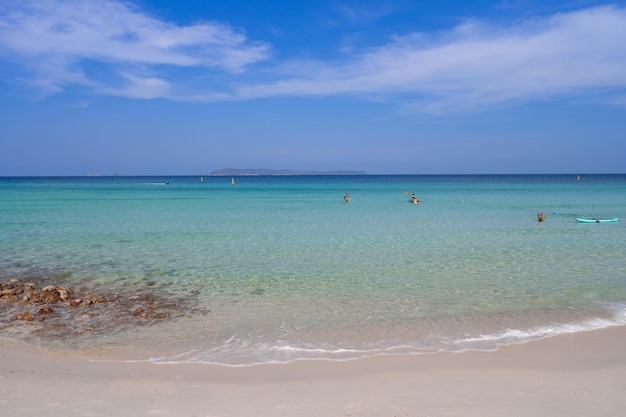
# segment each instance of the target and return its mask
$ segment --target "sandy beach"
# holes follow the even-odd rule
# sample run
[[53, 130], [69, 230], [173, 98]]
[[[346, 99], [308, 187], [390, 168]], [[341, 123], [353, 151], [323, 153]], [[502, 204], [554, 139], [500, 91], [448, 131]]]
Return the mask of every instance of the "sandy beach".
[[455, 416], [624, 416], [626, 410], [626, 328], [618, 327], [602, 330], [561, 336], [524, 344], [506, 346], [494, 352], [439, 353], [424, 355], [379, 357], [343, 362], [321, 361], [300, 361], [288, 364], [273, 364], [245, 367], [228, 367], [198, 364], [154, 364], [147, 362], [111, 362], [44, 352], [19, 343], [2, 340], [0, 359], [0, 407], [4, 415], [21, 416], [246, 416]]

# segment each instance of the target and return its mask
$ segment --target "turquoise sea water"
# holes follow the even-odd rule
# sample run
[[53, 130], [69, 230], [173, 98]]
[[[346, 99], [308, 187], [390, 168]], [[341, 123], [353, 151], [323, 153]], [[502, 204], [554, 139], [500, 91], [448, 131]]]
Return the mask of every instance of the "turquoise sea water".
[[[141, 292], [146, 289], [176, 301], [168, 307], [179, 310], [171, 318], [140, 325], [125, 322], [99, 327], [98, 323], [114, 320], [107, 309], [91, 311], [89, 331], [63, 335], [41, 332], [44, 323], [14, 323], [2, 318], [0, 335], [103, 355], [121, 349], [134, 349], [155, 362], [206, 362], [239, 365], [309, 358], [346, 359], [378, 354], [493, 349], [500, 345], [560, 334], [626, 324], [626, 175], [533, 175], [471, 176], [318, 176], [242, 177], [194, 177], [108, 177], [0, 178], [0, 278], [4, 281], [14, 277], [116, 292]], [[580, 224], [574, 217], [618, 217], [620, 222], [607, 224]], [[423, 201], [416, 205], [407, 201], [413, 192]], [[536, 220], [540, 211], [549, 216], [543, 223]], [[349, 203], [342, 201], [345, 191], [352, 197]]]

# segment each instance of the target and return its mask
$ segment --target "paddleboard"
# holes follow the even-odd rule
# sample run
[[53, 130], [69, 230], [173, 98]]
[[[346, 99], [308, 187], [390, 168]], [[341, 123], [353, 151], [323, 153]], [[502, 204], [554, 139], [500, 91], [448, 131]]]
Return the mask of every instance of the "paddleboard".
[[576, 220], [577, 222], [586, 223], [603, 223], [612, 222], [616, 222], [619, 220], [616, 218], [578, 218], [577, 216]]

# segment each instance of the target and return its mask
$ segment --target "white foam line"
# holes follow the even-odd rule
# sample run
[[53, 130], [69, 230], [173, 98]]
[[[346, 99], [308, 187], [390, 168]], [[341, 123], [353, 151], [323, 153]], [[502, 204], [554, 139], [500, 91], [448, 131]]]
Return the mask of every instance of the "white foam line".
[[[488, 334], [451, 341], [443, 346], [433, 346], [429, 349], [408, 345], [399, 345], [376, 349], [356, 349], [342, 348], [332, 349], [299, 347], [290, 345], [274, 346], [265, 346], [265, 349], [255, 349], [255, 354], [260, 351], [275, 352], [265, 360], [255, 360], [249, 357], [253, 361], [242, 363], [229, 363], [215, 359], [209, 359], [212, 355], [195, 350], [191, 350], [168, 358], [162, 357], [149, 359], [152, 363], [159, 364], [201, 363], [230, 367], [246, 367], [264, 364], [282, 364], [305, 360], [326, 360], [342, 362], [354, 360], [367, 357], [378, 356], [408, 354], [430, 354], [438, 352], [461, 352], [471, 350], [491, 351], [496, 350], [503, 345], [527, 342], [561, 335], [598, 330], [613, 327], [626, 326], [626, 305], [618, 304], [612, 306], [616, 314], [610, 319], [595, 318], [580, 322], [570, 323], [552, 326], [544, 326], [526, 330], [518, 329], [507, 329], [494, 334]], [[222, 348], [212, 350], [228, 356], [228, 349]], [[284, 354], [289, 358], [276, 358]]]
[[554, 326], [544, 326], [528, 330], [512, 329], [508, 329], [496, 334], [487, 335], [459, 340], [454, 342], [455, 345], [468, 344], [484, 342], [503, 342], [507, 343], [528, 341], [541, 339], [556, 336], [562, 334], [570, 334], [580, 332], [585, 332], [626, 325], [626, 311], [622, 310], [615, 313], [614, 319], [592, 319], [578, 323], [573, 323]]

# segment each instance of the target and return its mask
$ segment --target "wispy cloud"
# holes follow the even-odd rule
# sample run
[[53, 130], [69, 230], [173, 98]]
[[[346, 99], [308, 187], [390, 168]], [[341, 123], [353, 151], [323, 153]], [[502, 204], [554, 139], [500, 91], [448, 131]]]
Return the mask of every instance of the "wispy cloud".
[[271, 51], [266, 43], [249, 41], [245, 35], [224, 24], [212, 22], [181, 26], [159, 20], [117, 1], [97, 0], [42, 0], [35, 2], [1, 2], [0, 7], [0, 54], [22, 65], [34, 76], [32, 83], [52, 93], [60, 91], [67, 85], [78, 84], [92, 87], [103, 92], [146, 98], [168, 95], [170, 81], [157, 79], [157, 75], [149, 74], [149, 69], [159, 66], [196, 67], [232, 73], [243, 72], [246, 66], [267, 59]]
[[[159, 20], [119, 2], [103, 0], [42, 0], [37, 2], [3, 2], [0, 6], [0, 55], [26, 68], [30, 83], [55, 94], [72, 85], [87, 87], [96, 93], [141, 98], [163, 97], [180, 100], [209, 102], [254, 99], [278, 96], [314, 96], [355, 95], [370, 99], [401, 99], [416, 111], [437, 112], [468, 109], [508, 102], [575, 97], [622, 97], [626, 86], [626, 8], [606, 6], [521, 21], [512, 26], [497, 26], [485, 21], [468, 21], [447, 31], [435, 33], [416, 32], [393, 36], [382, 46], [341, 54], [330, 60], [270, 60], [270, 45], [249, 39], [243, 33], [217, 21], [181, 26]], [[343, 13], [356, 13], [344, 6]]]
[[[408, 98], [413, 100], [414, 106], [424, 111], [435, 112], [451, 109], [456, 110], [514, 100], [548, 99], [573, 95], [608, 93], [626, 88], [626, 10], [614, 7], [599, 7], [520, 23], [511, 27], [490, 26], [487, 22], [469, 21], [447, 32], [434, 34], [415, 33], [396, 37], [384, 46], [345, 58], [342, 62], [308, 63], [314, 71], [281, 79], [271, 83], [241, 87], [237, 93], [243, 98], [279, 95], [314, 95], [353, 94]], [[307, 67], [302, 64], [293, 67]]]

